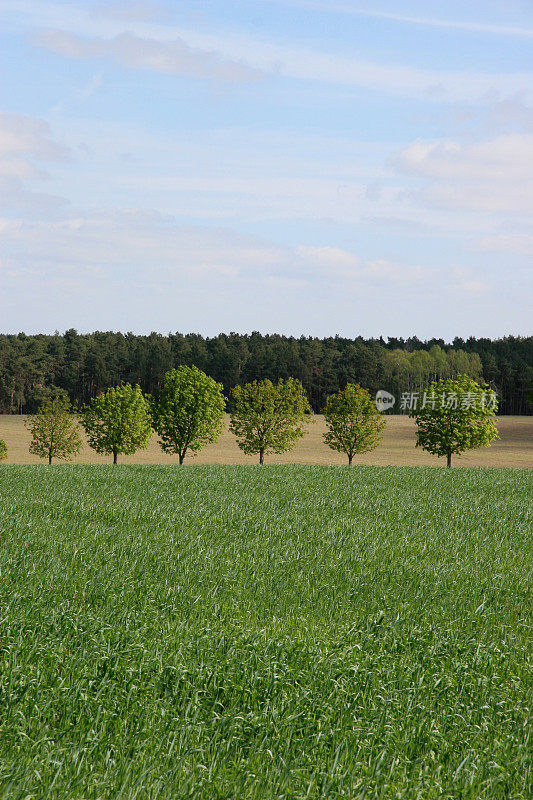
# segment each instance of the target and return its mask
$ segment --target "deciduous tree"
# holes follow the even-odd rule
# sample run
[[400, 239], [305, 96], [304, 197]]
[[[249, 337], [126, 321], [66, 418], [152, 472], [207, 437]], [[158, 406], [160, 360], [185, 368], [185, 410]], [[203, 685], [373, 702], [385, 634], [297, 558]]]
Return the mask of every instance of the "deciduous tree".
[[303, 437], [305, 432], [305, 424], [310, 418], [312, 411], [301, 383], [292, 377], [285, 380], [280, 379], [276, 385], [269, 380], [256, 381], [235, 387], [232, 393], [233, 405], [231, 416], [230, 430], [236, 435], [239, 447], [247, 454], [259, 454], [259, 463], [264, 464], [264, 455], [270, 452], [279, 453], [290, 450], [299, 438]]
[[324, 436], [324, 440], [332, 449], [347, 454], [349, 466], [355, 454], [367, 452], [376, 448], [381, 438], [381, 433], [386, 423], [384, 416], [378, 410], [373, 399], [367, 390], [356, 384], [349, 384], [342, 390], [335, 394], [328, 396], [324, 412], [325, 421], [328, 429]]
[[32, 438], [29, 451], [42, 458], [48, 458], [48, 463], [52, 464], [52, 459], [68, 460], [79, 451], [82, 442], [76, 418], [73, 414], [69, 399], [64, 396], [58, 396], [42, 403], [35, 414], [28, 417], [25, 424], [31, 433]]
[[461, 373], [456, 379], [440, 380], [432, 383], [429, 388], [417, 402], [417, 407], [412, 409], [409, 415], [416, 420], [418, 429], [416, 445], [439, 457], [446, 456], [447, 466], [451, 467], [452, 455], [461, 453], [466, 450], [490, 446], [491, 442], [499, 437], [495, 421], [497, 407], [495, 394], [484, 381], [478, 382]]
[[177, 454], [181, 465], [188, 450], [196, 452], [205, 445], [216, 441], [223, 429], [225, 402], [222, 385], [195, 367], [181, 366], [166, 373], [162, 389], [150, 402], [153, 426], [160, 438], [159, 444], [165, 452]]
[[132, 454], [138, 449], [147, 448], [151, 433], [151, 422], [148, 404], [138, 385], [133, 386], [128, 383], [123, 383], [118, 386], [110, 388], [91, 400], [82, 410], [82, 423], [85, 429], [90, 446], [98, 453], [113, 454], [113, 463], [117, 464], [119, 454]]

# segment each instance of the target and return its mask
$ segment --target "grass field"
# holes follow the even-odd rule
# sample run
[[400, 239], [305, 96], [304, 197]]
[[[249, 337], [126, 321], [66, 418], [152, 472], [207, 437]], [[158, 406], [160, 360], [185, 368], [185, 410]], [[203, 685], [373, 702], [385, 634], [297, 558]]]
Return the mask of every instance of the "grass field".
[[12, 800], [190, 799], [274, 800], [289, 799], [410, 800], [527, 800], [533, 792], [530, 755], [531, 661], [532, 475], [531, 471], [361, 467], [357, 469], [301, 466], [199, 467], [82, 466], [0, 467], [0, 598], [0, 797]]
[[[499, 417], [498, 424], [501, 438], [490, 447], [469, 452], [454, 458], [454, 465], [469, 466], [533, 468], [533, 417], [518, 416], [512, 417]], [[375, 452], [354, 457], [354, 464], [382, 465], [445, 466], [445, 459], [439, 459], [415, 447], [416, 427], [414, 421], [404, 416], [387, 416], [387, 423], [382, 442]], [[322, 437], [326, 429], [323, 417], [316, 415], [314, 423], [308, 426], [308, 434], [287, 454], [267, 456], [267, 463], [336, 464], [345, 464], [346, 458], [326, 447]], [[30, 437], [24, 425], [24, 417], [18, 416], [0, 415], [0, 439], [5, 439], [9, 449], [8, 463], [22, 464], [39, 463], [41, 459], [28, 453]], [[226, 431], [218, 442], [205, 448], [195, 457], [187, 456], [185, 464], [253, 464], [258, 458], [244, 455], [238, 447], [234, 436], [228, 432], [226, 423]], [[176, 463], [177, 457], [168, 456], [161, 451], [154, 436], [148, 449], [120, 459], [123, 463], [162, 464]], [[86, 445], [75, 461], [83, 463], [109, 463], [110, 457], [99, 456]]]

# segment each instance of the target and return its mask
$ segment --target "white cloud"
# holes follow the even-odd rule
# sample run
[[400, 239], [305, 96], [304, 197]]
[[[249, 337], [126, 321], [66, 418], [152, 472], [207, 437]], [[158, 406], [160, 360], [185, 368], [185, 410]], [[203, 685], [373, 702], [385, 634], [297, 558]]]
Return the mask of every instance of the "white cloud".
[[160, 213], [140, 210], [125, 211], [109, 209], [96, 212], [70, 216], [58, 221], [4, 221], [3, 234], [6, 257], [15, 268], [22, 254], [24, 263], [40, 268], [44, 274], [59, 271], [74, 272], [99, 269], [112, 276], [114, 271], [124, 270], [147, 277], [157, 275], [159, 281], [174, 282], [181, 278], [213, 272], [233, 277], [244, 270], [259, 272], [282, 265], [282, 251], [271, 246], [263, 246], [251, 238], [220, 228], [178, 226]]
[[362, 271], [361, 261], [357, 255], [337, 247], [329, 246], [320, 246], [322, 247], [300, 245], [296, 248], [296, 252], [303, 262], [330, 275], [340, 275], [352, 277], [360, 275]]
[[466, 209], [479, 212], [491, 212], [529, 216], [533, 213], [533, 134], [501, 136], [489, 141], [466, 144], [453, 141], [428, 142], [417, 141], [405, 148], [393, 162], [399, 170], [428, 180], [424, 188], [412, 190], [407, 196], [425, 204], [457, 209]]
[[419, 141], [414, 142], [402, 151], [396, 160], [396, 164], [402, 169], [425, 177], [436, 178], [468, 179], [477, 178], [485, 180], [521, 180], [527, 177], [533, 177], [533, 135], [503, 135], [490, 141], [467, 144], [462, 144], [456, 141], [442, 141], [430, 143]]
[[[492, 331], [497, 310], [496, 296], [484, 277], [465, 269], [451, 273], [442, 267], [402, 264], [383, 259], [366, 260], [354, 252], [330, 245], [281, 246], [225, 228], [178, 225], [173, 219], [151, 211], [106, 209], [95, 214], [81, 213], [52, 221], [0, 220], [0, 232], [3, 244], [0, 273], [0, 300], [4, 330], [46, 331], [74, 326], [81, 330], [112, 329], [143, 331], [198, 330], [212, 334], [222, 330], [256, 330], [323, 335], [385, 334], [408, 335], [414, 331], [421, 336], [467, 334], [473, 330]], [[522, 286], [516, 287], [515, 330], [525, 330], [529, 321], [527, 294]], [[439, 317], [434, 302], [437, 291], [447, 312]], [[477, 304], [481, 291], [485, 294], [482, 308]], [[501, 333], [508, 323], [501, 319]]]
[[491, 129], [496, 131], [516, 128], [522, 129], [529, 132], [533, 132], [533, 108], [525, 103], [519, 96], [501, 100], [495, 103], [489, 110], [487, 114], [486, 126]]
[[286, 279], [307, 282], [332, 282], [352, 286], [378, 282], [428, 280], [427, 271], [383, 260], [364, 261], [356, 253], [333, 246], [281, 246], [225, 228], [179, 225], [171, 218], [152, 211], [111, 209], [89, 214], [81, 214], [53, 221], [0, 220], [6, 262], [12, 270], [22, 263], [45, 274], [95, 274], [95, 269], [110, 276], [126, 270], [137, 280], [171, 286], [182, 280], [193, 280], [211, 275], [217, 275], [232, 280], [259, 282]]
[[364, 285], [370, 283], [376, 283], [384, 285], [391, 283], [407, 283], [415, 281], [423, 284], [429, 280], [428, 271], [418, 266], [395, 263], [385, 259], [363, 260], [356, 253], [333, 246], [313, 246], [301, 245], [295, 248], [296, 255], [301, 259], [304, 269], [331, 280], [340, 280], [353, 285]]
[[20, 156], [28, 156], [40, 160], [65, 160], [68, 156], [68, 148], [52, 140], [49, 125], [44, 121], [36, 118], [18, 114], [0, 113], [0, 159], [7, 159]]
[[493, 288], [487, 280], [472, 275], [463, 269], [455, 268], [452, 272], [452, 290], [463, 297], [470, 295], [474, 297], [487, 294]]
[[48, 177], [42, 166], [42, 162], [61, 162], [69, 159], [69, 149], [52, 138], [49, 126], [45, 121], [24, 115], [0, 113], [0, 206], [27, 210], [36, 208], [44, 210], [60, 205], [63, 201], [61, 197], [33, 191], [26, 183], [31, 179], [42, 179]]
[[533, 256], [533, 235], [525, 234], [501, 234], [499, 235], [485, 237], [475, 242], [475, 249], [484, 252], [512, 253]]
[[202, 78], [212, 78], [231, 82], [254, 81], [261, 77], [259, 72], [237, 61], [223, 58], [218, 52], [193, 48], [180, 38], [164, 41], [138, 37], [128, 32], [122, 33], [110, 39], [89, 39], [59, 30], [46, 30], [39, 33], [38, 42], [57, 53], [70, 58], [83, 59], [108, 57], [127, 67], [154, 70], [169, 74], [184, 75]]
[[38, 192], [27, 187], [24, 181], [17, 177], [4, 176], [0, 175], [0, 206], [9, 212], [17, 211], [17, 213], [31, 214], [29, 215], [38, 214], [46, 217], [52, 212], [65, 205], [68, 202], [63, 197], [50, 193]]

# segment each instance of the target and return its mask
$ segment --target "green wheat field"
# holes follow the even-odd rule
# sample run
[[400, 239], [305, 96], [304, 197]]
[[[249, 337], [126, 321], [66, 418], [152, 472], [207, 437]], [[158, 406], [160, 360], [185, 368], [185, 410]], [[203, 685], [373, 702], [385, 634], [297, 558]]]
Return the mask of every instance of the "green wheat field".
[[533, 795], [530, 739], [532, 614], [531, 594], [533, 472], [525, 470], [411, 467], [235, 466], [6, 466], [0, 469], [0, 796], [12, 800], [186, 799], [221, 800], [344, 798], [351, 800], [526, 799]]

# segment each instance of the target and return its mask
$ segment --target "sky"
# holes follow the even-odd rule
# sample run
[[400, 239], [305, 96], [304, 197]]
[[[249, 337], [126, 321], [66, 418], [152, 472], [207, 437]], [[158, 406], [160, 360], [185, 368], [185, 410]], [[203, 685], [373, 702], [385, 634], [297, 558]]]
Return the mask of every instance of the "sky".
[[63, 330], [180, 331], [211, 335], [231, 331], [326, 336], [493, 337], [533, 334], [533, 3], [529, 0], [265, 0], [99, 1], [0, 0], [0, 333], [50, 333]]

